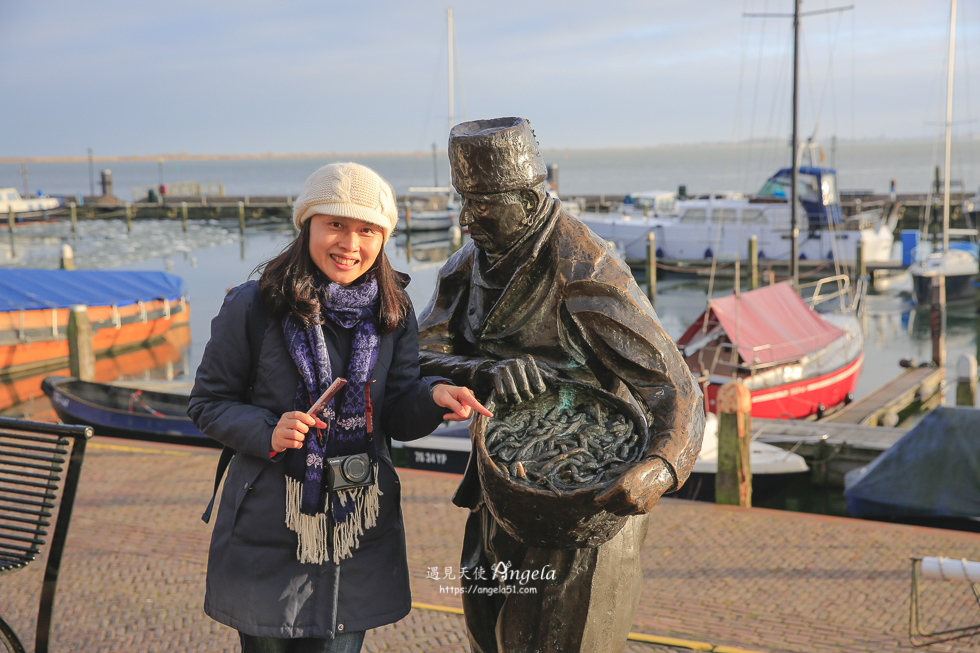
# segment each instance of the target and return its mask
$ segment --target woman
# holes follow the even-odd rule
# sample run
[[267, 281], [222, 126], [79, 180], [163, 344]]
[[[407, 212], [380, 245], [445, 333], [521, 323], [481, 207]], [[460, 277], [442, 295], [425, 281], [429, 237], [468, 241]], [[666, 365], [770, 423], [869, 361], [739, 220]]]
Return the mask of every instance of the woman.
[[[307, 180], [292, 213], [300, 234], [286, 250], [265, 264], [259, 282], [251, 281], [230, 291], [217, 317], [191, 393], [189, 413], [200, 430], [234, 450], [220, 502], [209, 555], [205, 612], [214, 619], [239, 630], [244, 652], [359, 652], [365, 630], [400, 620], [411, 608], [399, 483], [389, 453], [390, 439], [412, 440], [430, 433], [443, 419], [464, 420], [475, 410], [490, 416], [469, 390], [437, 377], [419, 377], [417, 320], [404, 288], [408, 279], [392, 270], [383, 249], [398, 219], [392, 188], [371, 169], [352, 163], [334, 163], [319, 169]], [[338, 376], [347, 382], [319, 417], [306, 413]]]

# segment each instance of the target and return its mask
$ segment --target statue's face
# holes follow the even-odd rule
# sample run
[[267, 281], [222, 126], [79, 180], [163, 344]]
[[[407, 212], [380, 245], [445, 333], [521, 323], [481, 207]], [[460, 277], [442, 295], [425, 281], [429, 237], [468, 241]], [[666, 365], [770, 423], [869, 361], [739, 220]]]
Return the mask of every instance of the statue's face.
[[462, 193], [462, 203], [459, 216], [460, 227], [469, 227], [469, 234], [475, 246], [489, 253], [503, 252], [518, 241], [528, 227], [524, 221], [528, 214], [528, 209], [523, 202], [520, 192], [515, 191], [487, 194], [471, 193]]

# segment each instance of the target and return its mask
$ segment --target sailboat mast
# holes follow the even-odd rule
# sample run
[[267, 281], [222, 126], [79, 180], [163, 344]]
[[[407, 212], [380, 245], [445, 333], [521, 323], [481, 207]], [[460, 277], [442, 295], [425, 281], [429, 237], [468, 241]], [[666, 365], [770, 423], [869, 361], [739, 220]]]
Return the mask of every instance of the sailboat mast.
[[454, 61], [454, 37], [453, 10], [450, 6], [447, 11], [448, 19], [448, 106], [449, 130], [452, 130], [454, 119], [454, 108], [453, 103], [454, 89], [453, 85], [454, 79], [454, 73], [453, 69]]
[[954, 58], [955, 47], [956, 0], [951, 0], [950, 36], [949, 41], [947, 87], [945, 129], [945, 157], [944, 180], [943, 229], [943, 253], [949, 250], [949, 238], [948, 234], [950, 213], [950, 181], [951, 147], [952, 98], [953, 88]]
[[791, 211], [791, 261], [792, 281], [794, 288], [799, 286], [799, 261], [798, 250], [799, 228], [797, 205], [798, 179], [799, 172], [798, 157], [798, 101], [799, 43], [800, 9], [800, 0], [794, 0], [793, 31], [793, 42], [794, 46], [793, 63], [792, 118], [792, 156], [790, 201]]

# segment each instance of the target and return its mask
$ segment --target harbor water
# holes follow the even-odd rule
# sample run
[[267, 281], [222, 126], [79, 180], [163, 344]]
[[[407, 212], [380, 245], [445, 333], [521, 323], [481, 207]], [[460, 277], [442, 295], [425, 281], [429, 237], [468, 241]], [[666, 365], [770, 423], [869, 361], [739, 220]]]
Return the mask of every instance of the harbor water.
[[[184, 233], [179, 220], [136, 220], [128, 234], [124, 220], [81, 220], [74, 235], [68, 221], [17, 226], [12, 235], [0, 234], [0, 264], [8, 267], [57, 268], [63, 243], [72, 246], [78, 269], [166, 270], [183, 278], [191, 307], [190, 331], [140, 355], [103, 361], [104, 380], [141, 379], [192, 379], [210, 335], [210, 324], [227, 290], [247, 280], [258, 265], [278, 253], [294, 236], [292, 225], [281, 222], [252, 223], [239, 235], [237, 221], [192, 221]], [[746, 154], [733, 145], [649, 150], [549, 152], [559, 166], [560, 194], [617, 194], [686, 184], [690, 192], [724, 189], [753, 191], [781, 165], [778, 155], [769, 156], [752, 172], [734, 176], [731, 160]], [[906, 276], [868, 296], [866, 307], [866, 346], [864, 366], [854, 396], [866, 395], [900, 373], [902, 359], [926, 362], [932, 357], [928, 312], [912, 306], [910, 281]], [[267, 159], [166, 162], [163, 168], [171, 179], [221, 180], [228, 194], [296, 194], [304, 178], [328, 158]], [[926, 191], [930, 182], [930, 145], [869, 144], [849, 150], [842, 146], [837, 153], [839, 187], [886, 192], [891, 178], [903, 192]], [[451, 252], [446, 234], [418, 233], [408, 241], [403, 234], [392, 238], [386, 249], [395, 267], [413, 277], [408, 290], [418, 312], [429, 302], [438, 270]], [[659, 281], [656, 310], [668, 334], [676, 339], [705, 308], [710, 287], [703, 281], [670, 278]], [[434, 171], [431, 156], [381, 156], [347, 157], [370, 165], [390, 179], [399, 194], [411, 186], [449, 183], [448, 170], [441, 156]], [[963, 354], [979, 355], [980, 318], [974, 305], [950, 306], [947, 313], [947, 387], [944, 403], [952, 404], [956, 360]], [[53, 194], [89, 194], [87, 162], [28, 164], [30, 184]], [[53, 411], [36, 384], [0, 386], [0, 412], [9, 416], [53, 419]], [[95, 169], [112, 166], [117, 196], [124, 198], [129, 186], [152, 185], [160, 172], [157, 162], [100, 162]], [[842, 515], [840, 494], [815, 494], [802, 487], [777, 508]], [[21, 165], [0, 164], [0, 186], [20, 186]], [[980, 170], [960, 169], [965, 188], [977, 188]], [[711, 290], [714, 296], [730, 293], [732, 287], [716, 281]], [[980, 144], [971, 142], [972, 160], [980, 161]], [[845, 158], [860, 162], [860, 168], [847, 169]]]
[[[72, 235], [69, 223], [27, 225], [16, 228], [13, 250], [10, 241], [0, 237], [0, 257], [6, 256], [6, 266], [46, 268], [57, 268], [63, 242], [73, 245], [76, 265], [81, 269], [108, 268], [168, 271], [182, 277], [191, 302], [190, 341], [177, 364], [164, 369], [143, 371], [144, 376], [174, 375], [192, 378], [210, 335], [210, 320], [217, 312], [227, 290], [247, 280], [258, 265], [280, 251], [295, 234], [291, 225], [280, 222], [251, 226], [240, 236], [236, 222], [191, 223], [186, 234], [178, 221], [136, 220], [129, 235], [122, 220], [96, 220], [80, 222], [78, 234]], [[865, 363], [855, 391], [855, 399], [872, 391], [901, 372], [900, 360], [930, 361], [932, 349], [928, 310], [914, 308], [911, 298], [911, 282], [906, 278], [867, 298]], [[429, 302], [438, 270], [451, 252], [448, 239], [444, 234], [420, 233], [409, 239], [397, 234], [386, 247], [394, 266], [413, 277], [408, 290], [417, 312]], [[709, 287], [705, 281], [669, 279], [659, 281], [656, 310], [667, 333], [676, 339], [706, 307]], [[973, 304], [960, 306], [952, 305], [947, 310], [947, 381], [955, 380], [955, 363], [961, 354], [977, 355], [980, 319]], [[732, 289], [717, 281], [712, 289], [713, 297], [730, 293]], [[953, 402], [953, 392], [947, 391], [946, 403]]]

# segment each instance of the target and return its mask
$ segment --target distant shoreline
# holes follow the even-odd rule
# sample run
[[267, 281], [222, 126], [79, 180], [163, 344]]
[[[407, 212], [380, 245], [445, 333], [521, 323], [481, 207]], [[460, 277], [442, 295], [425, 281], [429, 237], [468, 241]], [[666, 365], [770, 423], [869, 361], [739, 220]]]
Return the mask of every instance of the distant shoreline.
[[[268, 153], [250, 154], [204, 154], [170, 153], [147, 155], [99, 155], [90, 157], [84, 156], [38, 156], [0, 157], [0, 163], [58, 163], [113, 162], [122, 161], [135, 162], [231, 160], [293, 159], [321, 158], [326, 159], [384, 157], [384, 156], [407, 157], [431, 156], [432, 151], [420, 152], [291, 153], [287, 154]], [[688, 147], [734, 147], [779, 142], [778, 139], [759, 139], [751, 142], [745, 141], [734, 143], [705, 143], [598, 147], [560, 147], [542, 148], [542, 153], [555, 152], [599, 151], [604, 150], [618, 151]], [[916, 138], [912, 139], [869, 139], [839, 140], [838, 145], [862, 143], [892, 143], [896, 144], [926, 142], [932, 142], [931, 139]], [[446, 155], [446, 151], [439, 151], [439, 155]]]

